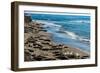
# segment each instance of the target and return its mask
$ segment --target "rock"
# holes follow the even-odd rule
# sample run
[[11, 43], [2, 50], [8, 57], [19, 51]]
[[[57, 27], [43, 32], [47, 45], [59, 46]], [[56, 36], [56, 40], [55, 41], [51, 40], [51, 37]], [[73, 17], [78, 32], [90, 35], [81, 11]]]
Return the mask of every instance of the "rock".
[[30, 42], [33, 43], [35, 42], [35, 40], [32, 36], [27, 39], [29, 43]]
[[28, 23], [32, 21], [31, 16], [24, 16], [24, 19], [25, 23]]
[[25, 50], [24, 53], [24, 60], [27, 61], [32, 61], [32, 57], [30, 52], [27, 50]]
[[51, 48], [49, 46], [45, 46], [41, 49], [44, 50], [49, 50]]
[[28, 48], [29, 52], [33, 52], [35, 51], [31, 48]]
[[30, 33], [32, 33], [34, 29], [35, 28], [29, 27], [24, 27], [24, 33], [32, 32]]
[[39, 56], [35, 56], [34, 59], [37, 61], [41, 61], [44, 57], [40, 55]]
[[31, 21], [28, 16], [25, 20], [26, 20], [25, 23], [24, 28], [25, 26], [24, 33], [24, 38], [25, 36], [24, 41], [24, 54], [25, 58], [24, 56], [25, 61], [38, 61], [53, 60], [60, 60], [75, 59], [85, 59], [90, 57], [81, 51], [82, 50], [75, 49], [64, 44], [58, 44], [52, 40], [52, 34], [47, 32], [48, 31], [41, 26], [43, 26], [42, 24], [37, 22], [38, 21]]
[[81, 59], [85, 59], [89, 58], [89, 56], [82, 56]]
[[38, 30], [41, 31], [47, 32], [47, 30], [43, 29]]
[[43, 40], [45, 41], [41, 43], [44, 44], [45, 44], [49, 45], [50, 43], [50, 42]]
[[56, 57], [57, 58], [63, 60], [64, 60], [67, 59], [65, 60], [70, 59], [68, 57], [61, 54]]
[[51, 35], [52, 34], [42, 31], [41, 31], [37, 34], [41, 37], [45, 37], [50, 39]]

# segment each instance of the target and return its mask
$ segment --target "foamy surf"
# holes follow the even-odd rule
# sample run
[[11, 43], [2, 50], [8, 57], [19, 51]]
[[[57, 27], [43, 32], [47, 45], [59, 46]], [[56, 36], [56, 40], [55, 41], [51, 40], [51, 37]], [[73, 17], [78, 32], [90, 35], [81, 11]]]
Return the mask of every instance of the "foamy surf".
[[[53, 29], [55, 31], [59, 33], [60, 31], [60, 33], [64, 33], [69, 37], [72, 39], [77, 40], [79, 40], [85, 42], [89, 42], [91, 40], [83, 38], [82, 37], [78, 35], [73, 32], [65, 30], [64, 31], [61, 25], [54, 24], [56, 23], [52, 23], [49, 21], [37, 20], [32, 20], [39, 23], [45, 24], [44, 27], [47, 28], [51, 28], [51, 31]], [[78, 22], [82, 22], [80, 21], [75, 21]]]
[[72, 23], [81, 23], [79, 24], [85, 23], [89, 24], [91, 22], [87, 20], [72, 20], [67, 22]]
[[[32, 20], [39, 23], [44, 24], [43, 26], [47, 31], [48, 32], [52, 34], [54, 38], [53, 40], [57, 42], [58, 42], [72, 46], [78, 48], [84, 49], [84, 47], [86, 51], [87, 47], [89, 51], [89, 46], [88, 46], [84, 44], [85, 42], [89, 42], [89, 39], [84, 38], [78, 35], [74, 32], [68, 31], [67, 29], [63, 29], [62, 25], [59, 25], [48, 21], [42, 20]], [[57, 40], [57, 38], [58, 38], [58, 39]], [[62, 39], [62, 40], [61, 41], [61, 39]], [[82, 43], [82, 42], [83, 42], [84, 43]], [[79, 44], [80, 44], [80, 45], [79, 46]]]
[[89, 42], [89, 40], [81, 37], [82, 36], [79, 36], [76, 34], [72, 32], [68, 31], [62, 31], [65, 33], [72, 39], [77, 40]]

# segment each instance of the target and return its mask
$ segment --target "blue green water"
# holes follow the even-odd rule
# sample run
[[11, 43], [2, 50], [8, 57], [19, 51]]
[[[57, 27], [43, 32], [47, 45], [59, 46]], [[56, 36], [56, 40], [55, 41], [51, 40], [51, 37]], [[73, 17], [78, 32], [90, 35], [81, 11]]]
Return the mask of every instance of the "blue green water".
[[37, 22], [45, 24], [43, 27], [47, 30], [47, 32], [51, 33], [52, 34], [52, 38], [54, 42], [59, 43], [66, 44], [73, 47], [82, 49], [83, 50], [89, 52], [90, 50], [90, 16], [88, 15], [83, 16], [81, 15], [82, 16], [78, 15], [62, 15], [46, 14], [40, 14], [30, 13], [32, 14], [28, 13], [25, 13], [25, 15], [29, 15], [31, 16], [33, 21], [37, 21]]

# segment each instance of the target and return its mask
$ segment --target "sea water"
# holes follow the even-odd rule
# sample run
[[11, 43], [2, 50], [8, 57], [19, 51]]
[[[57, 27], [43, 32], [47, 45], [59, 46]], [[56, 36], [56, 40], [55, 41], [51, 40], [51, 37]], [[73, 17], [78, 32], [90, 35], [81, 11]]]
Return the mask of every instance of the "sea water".
[[[33, 13], [29, 15], [32, 17], [32, 20], [37, 22], [40, 23], [44, 24], [43, 26], [47, 31], [48, 32], [52, 34], [52, 40], [57, 43], [60, 44], [58, 43], [62, 44], [65, 44], [75, 48], [79, 48], [85, 51], [90, 52], [90, 16], [86, 15], [87, 16], [83, 15], [85, 16], [79, 15], [63, 15], [47, 14], [37, 14]], [[28, 13], [24, 14], [27, 15], [28, 15]]]

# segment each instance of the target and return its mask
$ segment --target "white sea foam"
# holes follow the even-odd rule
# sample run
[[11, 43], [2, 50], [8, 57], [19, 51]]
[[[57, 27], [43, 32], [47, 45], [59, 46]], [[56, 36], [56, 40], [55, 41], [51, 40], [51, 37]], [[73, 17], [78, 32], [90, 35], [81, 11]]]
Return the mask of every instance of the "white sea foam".
[[77, 39], [78, 37], [75, 33], [67, 31], [64, 31], [65, 33], [73, 39]]
[[[41, 23], [49, 23], [55, 25], [54, 23], [67, 23], [65, 22], [70, 23], [90, 23], [90, 21], [88, 20], [72, 20], [66, 21], [68, 20], [60, 21], [54, 21], [46, 20], [48, 21], [42, 20], [35, 20]], [[57, 26], [59, 26], [58, 24]], [[33, 19], [33, 21], [34, 21], [34, 20]]]
[[76, 34], [72, 32], [68, 31], [64, 31], [69, 37], [75, 40], [86, 41], [84, 42], [89, 42], [89, 39], [81, 38], [83, 37], [79, 36]]
[[86, 20], [72, 20], [67, 22], [74, 23], [90, 23], [90, 21]]
[[[53, 23], [41, 20], [36, 20], [36, 22], [44, 24], [49, 26], [60, 27], [61, 27], [61, 26]], [[33, 21], [34, 21], [34, 20], [33, 19]]]
[[[82, 37], [78, 35], [73, 32], [65, 30], [64, 31], [61, 25], [57, 25], [57, 24], [46, 21], [40, 20], [33, 20], [33, 21], [44, 24], [44, 27], [52, 28], [50, 29], [53, 30], [61, 34], [61, 33], [64, 34], [65, 34], [72, 39], [82, 41], [89, 42], [89, 39], [82, 38]], [[76, 20], [76, 22], [77, 22], [77, 21]]]
[[[43, 27], [50, 28], [52, 29], [50, 30], [54, 29], [52, 30], [58, 31], [59, 31], [59, 30], [61, 27], [61, 25], [59, 25], [49, 22], [41, 20], [36, 20], [35, 22], [41, 23], [44, 24]], [[34, 21], [34, 20], [33, 19], [33, 21]]]

